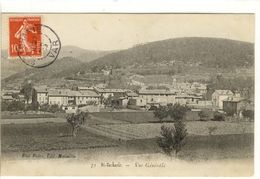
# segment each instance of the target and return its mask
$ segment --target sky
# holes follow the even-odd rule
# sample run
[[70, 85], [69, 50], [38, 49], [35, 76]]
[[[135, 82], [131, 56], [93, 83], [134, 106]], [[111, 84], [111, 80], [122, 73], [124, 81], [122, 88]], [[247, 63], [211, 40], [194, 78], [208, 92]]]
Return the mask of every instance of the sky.
[[[254, 32], [255, 18], [253, 14], [33, 14], [42, 16], [42, 24], [48, 25], [50, 27], [57, 33], [61, 41], [62, 46], [69, 45], [77, 46], [85, 49], [94, 50], [112, 50], [125, 49], [133, 46], [137, 44], [167, 39], [183, 37], [213, 37], [230, 39], [251, 42], [255, 42]], [[32, 16], [28, 14], [3, 14], [2, 17], [3, 48], [7, 50], [8, 44], [8, 18], [12, 16]]]

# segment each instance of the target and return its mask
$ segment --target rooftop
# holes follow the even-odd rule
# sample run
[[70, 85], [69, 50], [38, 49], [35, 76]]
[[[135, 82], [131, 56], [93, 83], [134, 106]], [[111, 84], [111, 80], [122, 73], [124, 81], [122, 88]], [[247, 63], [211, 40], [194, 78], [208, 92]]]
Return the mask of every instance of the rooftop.
[[78, 87], [78, 90], [94, 90], [94, 87], [86, 87], [80, 86], [82, 87]]
[[214, 90], [216, 91], [212, 94], [216, 93], [220, 95], [233, 95], [233, 92], [230, 90]]
[[49, 91], [49, 96], [62, 96], [77, 97], [98, 97], [101, 96], [94, 91], [76, 91], [68, 89], [62, 89], [56, 90], [58, 89], [54, 90], [56, 89], [52, 90]]
[[229, 97], [229, 98], [222, 101], [229, 102], [238, 102], [243, 101], [246, 99], [239, 97]]
[[2, 96], [2, 99], [5, 100], [13, 100], [13, 97], [9, 95], [5, 95], [7, 96]]
[[99, 97], [101, 96], [94, 91], [81, 91], [80, 94], [80, 96], [93, 97]]
[[48, 92], [48, 88], [46, 87], [41, 86], [37, 86], [33, 88], [37, 91], [35, 92], [42, 93], [47, 93]]
[[129, 97], [138, 97], [138, 94], [134, 92], [129, 92], [125, 94]]
[[163, 95], [167, 95], [176, 94], [176, 91], [173, 91], [161, 89], [153, 89], [149, 90], [145, 89], [143, 90], [141, 90], [137, 93], [142, 94], [152, 94]]
[[95, 88], [95, 90], [99, 93], [125, 93], [129, 91], [130, 90], [124, 89], [111, 89], [99, 88]]
[[48, 95], [51, 96], [68, 96], [68, 95], [71, 90], [67, 89], [58, 89], [60, 90], [54, 89], [50, 89]]

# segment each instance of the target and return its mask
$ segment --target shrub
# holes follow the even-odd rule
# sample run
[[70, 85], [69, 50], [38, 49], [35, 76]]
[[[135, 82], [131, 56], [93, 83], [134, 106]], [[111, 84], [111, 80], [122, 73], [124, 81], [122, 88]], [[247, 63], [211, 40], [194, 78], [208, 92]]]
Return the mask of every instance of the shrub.
[[[162, 122], [164, 118], [167, 118], [168, 114], [168, 107], [166, 106], [162, 106], [160, 105], [157, 109], [154, 105], [155, 108], [154, 113], [153, 111], [155, 117], [159, 119], [160, 122]], [[150, 109], [153, 107], [152, 105]]]
[[53, 113], [58, 112], [62, 112], [63, 110], [56, 104], [52, 105], [51, 105], [48, 110], [48, 111]]
[[161, 109], [154, 114], [161, 120], [169, 115], [173, 120], [174, 122], [174, 126], [168, 126], [168, 127], [163, 125], [161, 128], [161, 135], [163, 136], [158, 139], [158, 144], [159, 146], [167, 155], [172, 156], [172, 153], [174, 153], [176, 157], [178, 153], [185, 144], [185, 139], [187, 135], [187, 130], [183, 121], [183, 118], [186, 113], [188, 109], [186, 106], [182, 106], [179, 104], [175, 104], [172, 106], [162, 107], [158, 107]]
[[203, 110], [199, 112], [198, 115], [200, 119], [200, 121], [205, 121], [209, 120], [209, 115], [210, 117], [209, 112], [208, 110]]
[[[158, 108], [155, 106], [151, 106], [149, 109], [149, 111], [156, 111]], [[161, 107], [161, 106], [160, 105], [160, 107]], [[160, 110], [160, 109], [159, 108], [159, 110]]]
[[211, 120], [216, 121], [225, 121], [225, 117], [224, 114], [223, 114], [219, 112], [215, 112], [214, 114], [214, 118]]
[[171, 118], [176, 121], [179, 120], [183, 120], [183, 118], [187, 111], [190, 110], [187, 106], [185, 106], [181, 105], [177, 103], [172, 106], [168, 106], [168, 112]]
[[42, 105], [41, 105], [39, 110], [44, 112], [48, 112], [50, 106], [48, 104], [44, 104]]
[[250, 119], [254, 119], [254, 111], [252, 110], [243, 110], [242, 113], [243, 116]]
[[7, 111], [8, 109], [8, 103], [4, 101], [1, 101], [1, 111]]
[[85, 121], [89, 116], [89, 114], [85, 112], [79, 112], [75, 114], [73, 113], [66, 116], [67, 122], [71, 125], [72, 129], [72, 136], [74, 136], [74, 138], [77, 134], [80, 128], [84, 123]]
[[209, 136], [210, 134], [211, 136], [213, 132], [217, 130], [217, 126], [211, 126], [213, 127], [208, 127]]
[[7, 110], [10, 111], [24, 111], [25, 109], [25, 104], [23, 102], [17, 101], [14, 101], [10, 102], [7, 106]]
[[46, 104], [42, 104], [44, 105], [41, 105], [39, 110], [45, 112], [49, 112], [53, 113], [58, 112], [64, 112], [61, 107], [60, 107], [56, 104], [52, 105]]
[[187, 130], [185, 127], [184, 123], [180, 120], [174, 123], [174, 128], [173, 126], [169, 126], [169, 127], [163, 125], [161, 128], [161, 133], [162, 137], [158, 139], [158, 144], [161, 148], [167, 155], [172, 156], [173, 152], [174, 153], [176, 157], [178, 153], [185, 144], [185, 139], [187, 135]]

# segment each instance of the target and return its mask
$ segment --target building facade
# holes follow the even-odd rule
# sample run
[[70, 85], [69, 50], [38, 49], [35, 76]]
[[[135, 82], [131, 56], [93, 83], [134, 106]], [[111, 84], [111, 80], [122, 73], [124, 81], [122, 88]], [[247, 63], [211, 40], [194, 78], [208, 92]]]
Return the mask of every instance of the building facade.
[[215, 90], [215, 91], [212, 95], [212, 101], [213, 107], [220, 109], [223, 109], [223, 101], [234, 96], [233, 92], [229, 90]]

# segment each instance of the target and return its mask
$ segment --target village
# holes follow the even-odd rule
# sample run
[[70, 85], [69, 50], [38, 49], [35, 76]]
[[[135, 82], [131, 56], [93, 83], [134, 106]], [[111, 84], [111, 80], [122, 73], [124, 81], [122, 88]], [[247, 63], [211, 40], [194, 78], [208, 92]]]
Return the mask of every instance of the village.
[[122, 89], [113, 89], [96, 86], [73, 86], [73, 88], [48, 87], [47, 85], [43, 85], [33, 86], [29, 96], [27, 93], [27, 100], [20, 89], [3, 89], [1, 98], [3, 103], [9, 103], [13, 101], [17, 101], [28, 104], [33, 104], [36, 108], [37, 111], [42, 109], [46, 106], [54, 106], [54, 105], [62, 111], [68, 113], [76, 113], [78, 110], [90, 112], [112, 112], [125, 111], [129, 112], [134, 111], [152, 111], [160, 106], [164, 106], [177, 104], [188, 106], [193, 111], [200, 111], [204, 110], [220, 112], [229, 116], [237, 116], [243, 117], [242, 112], [246, 110], [253, 111], [253, 101], [245, 97], [237, 91], [225, 90], [219, 89], [215, 90], [211, 96], [211, 100], [206, 98], [207, 90], [207, 84], [203, 84], [198, 82], [188, 83], [190, 82], [178, 82], [174, 79], [171, 85], [157, 86], [152, 86], [136, 81], [132, 80], [132, 84], [141, 86], [140, 90]]

